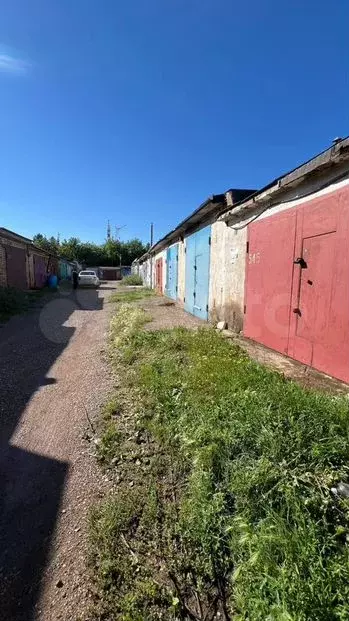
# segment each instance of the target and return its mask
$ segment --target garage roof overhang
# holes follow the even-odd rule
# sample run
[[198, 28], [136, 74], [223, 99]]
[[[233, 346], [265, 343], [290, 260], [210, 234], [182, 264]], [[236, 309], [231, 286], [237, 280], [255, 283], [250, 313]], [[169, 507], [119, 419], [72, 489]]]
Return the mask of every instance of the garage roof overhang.
[[279, 203], [282, 199], [282, 195], [287, 191], [301, 184], [305, 179], [318, 176], [319, 177], [326, 171], [344, 162], [349, 160], [349, 136], [348, 138], [335, 140], [332, 146], [310, 160], [286, 174], [277, 178], [270, 183], [247, 198], [241, 200], [233, 206], [233, 208], [220, 215], [218, 220], [224, 221], [229, 224], [248, 217], [261, 213]]
[[248, 189], [230, 189], [225, 193], [210, 196], [189, 216], [177, 225], [177, 227], [171, 231], [165, 236], [154, 244], [148, 253], [139, 259], [139, 261], [146, 260], [150, 254], [156, 253], [182, 238], [186, 235], [216, 219], [221, 212], [226, 209], [226, 197], [228, 194], [232, 202], [236, 202], [254, 193], [254, 190]]
[[0, 236], [10, 240], [19, 242], [28, 243], [32, 243], [32, 240], [16, 233], [3, 227], [0, 227]]

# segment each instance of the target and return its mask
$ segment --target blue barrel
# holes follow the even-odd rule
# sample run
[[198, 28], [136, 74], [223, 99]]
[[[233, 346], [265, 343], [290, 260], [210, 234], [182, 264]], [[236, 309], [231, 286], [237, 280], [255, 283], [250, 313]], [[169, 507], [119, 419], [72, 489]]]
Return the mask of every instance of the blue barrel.
[[58, 285], [58, 279], [56, 275], [52, 274], [51, 274], [48, 279], [48, 284], [49, 288], [54, 289], [56, 289]]

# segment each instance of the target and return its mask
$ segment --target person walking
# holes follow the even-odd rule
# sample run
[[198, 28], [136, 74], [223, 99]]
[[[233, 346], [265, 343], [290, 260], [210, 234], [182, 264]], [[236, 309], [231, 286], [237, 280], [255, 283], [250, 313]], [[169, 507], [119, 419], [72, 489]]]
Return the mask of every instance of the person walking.
[[75, 265], [72, 271], [72, 278], [73, 288], [75, 291], [78, 287], [78, 273]]

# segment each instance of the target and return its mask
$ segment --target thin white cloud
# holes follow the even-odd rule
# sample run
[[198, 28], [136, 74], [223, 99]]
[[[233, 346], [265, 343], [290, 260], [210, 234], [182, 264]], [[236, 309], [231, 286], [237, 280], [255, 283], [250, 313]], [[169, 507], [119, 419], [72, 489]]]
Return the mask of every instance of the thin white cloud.
[[26, 73], [31, 67], [30, 63], [21, 59], [6, 53], [0, 53], [0, 72], [20, 74]]

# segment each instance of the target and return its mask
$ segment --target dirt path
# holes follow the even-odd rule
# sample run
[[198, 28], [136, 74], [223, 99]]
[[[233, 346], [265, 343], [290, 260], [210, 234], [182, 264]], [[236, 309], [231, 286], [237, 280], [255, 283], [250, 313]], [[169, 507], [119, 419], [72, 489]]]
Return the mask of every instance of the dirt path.
[[0, 601], [0, 619], [8, 621], [43, 621], [84, 619], [89, 599], [84, 563], [86, 548], [86, 518], [88, 509], [103, 487], [103, 481], [83, 435], [87, 425], [86, 410], [92, 418], [110, 390], [110, 381], [103, 355], [110, 307], [105, 302], [113, 286], [109, 284], [98, 291], [84, 290], [75, 295], [66, 294], [49, 301], [42, 310], [30, 315], [16, 318], [0, 329]]

